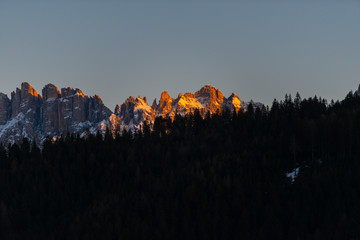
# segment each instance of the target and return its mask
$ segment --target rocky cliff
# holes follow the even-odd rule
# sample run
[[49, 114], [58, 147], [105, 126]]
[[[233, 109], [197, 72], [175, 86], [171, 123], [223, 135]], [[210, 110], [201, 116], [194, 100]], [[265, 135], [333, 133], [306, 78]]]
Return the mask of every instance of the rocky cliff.
[[207, 113], [213, 114], [221, 111], [227, 109], [230, 111], [239, 111], [242, 107], [247, 107], [247, 103], [242, 102], [234, 92], [229, 98], [224, 97], [221, 91], [210, 85], [206, 85], [195, 93], [184, 93], [186, 94], [179, 93], [177, 98], [172, 98], [167, 91], [163, 91], [158, 104], [156, 98], [150, 107], [141, 97], [135, 98], [130, 96], [123, 105], [115, 107], [115, 114], [121, 118], [122, 122], [122, 129], [126, 129], [134, 132], [141, 127], [144, 121], [146, 121], [151, 125], [152, 125], [156, 117], [169, 117], [173, 119], [177, 114], [184, 116], [190, 113], [194, 113], [195, 110], [199, 110], [201, 114], [204, 118]]
[[155, 110], [148, 105], [146, 97], [142, 98], [140, 95], [136, 98], [130, 96], [120, 107], [116, 105], [115, 111], [115, 115], [119, 117], [122, 123], [121, 128], [124, 129], [134, 131], [145, 121], [150, 124], [155, 120]]
[[203, 117], [209, 111], [211, 115], [219, 111], [220, 112], [224, 109], [239, 111], [241, 107], [241, 100], [233, 93], [229, 98], [225, 98], [221, 91], [210, 85], [206, 85], [198, 91], [194, 93], [188, 93], [182, 94], [180, 93], [176, 99], [171, 98], [165, 90], [161, 95], [159, 104], [153, 107], [156, 112], [156, 116], [160, 116], [164, 117], [168, 116], [173, 117], [177, 114], [183, 115], [183, 116], [198, 109]]
[[120, 127], [120, 119], [114, 115], [103, 103], [99, 96], [87, 97], [80, 89], [66, 88], [62, 88], [60, 92], [56, 86], [52, 84], [46, 85], [42, 91], [42, 96], [36, 92], [29, 83], [22, 83], [21, 89], [17, 89], [11, 95], [11, 100], [4, 94], [0, 94], [0, 142], [7, 144], [10, 143], [20, 142], [24, 137], [41, 142], [48, 136], [52, 137], [68, 133], [78, 133], [83, 135], [88, 132], [95, 133], [98, 131], [104, 131], [107, 127], [113, 131]]
[[94, 134], [100, 131], [104, 132], [108, 128], [112, 133], [119, 132], [126, 130], [134, 132], [140, 128], [145, 121], [151, 126], [154, 122], [156, 117], [168, 117], [173, 118], [178, 114], [184, 116], [198, 109], [203, 117], [208, 113], [213, 114], [227, 109], [231, 111], [237, 111], [247, 108], [248, 103], [242, 102], [235, 93], [227, 98], [223, 95], [221, 91], [210, 85], [206, 85], [194, 93], [178, 94], [177, 98], [171, 98], [167, 91], [162, 92], [159, 103], [155, 100], [151, 106], [148, 103], [147, 99], [140, 96], [136, 98], [131, 96], [122, 104], [115, 107], [114, 113], [105, 106], [98, 95], [90, 97], [83, 93], [80, 89], [68, 87], [60, 90], [53, 84], [47, 84], [42, 90], [42, 95], [38, 94], [34, 88], [28, 83], [23, 82], [20, 89], [16, 89], [11, 95], [11, 99], [6, 95], [0, 92], [0, 142], [4, 144], [19, 142], [25, 137], [40, 143], [47, 137], [55, 137], [68, 133], [78, 133], [82, 136], [89, 134]]
[[4, 124], [10, 119], [11, 115], [11, 102], [7, 95], [2, 93], [0, 93], [0, 125], [2, 125]]

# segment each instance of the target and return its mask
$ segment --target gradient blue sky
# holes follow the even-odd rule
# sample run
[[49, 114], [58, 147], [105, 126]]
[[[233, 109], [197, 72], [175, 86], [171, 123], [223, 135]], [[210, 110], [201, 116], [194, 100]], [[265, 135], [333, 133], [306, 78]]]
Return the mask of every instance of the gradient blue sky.
[[36, 1], [0, 0], [0, 91], [9, 94], [24, 81], [30, 82], [40, 94], [44, 84], [52, 83], [60, 87], [70, 86], [79, 88], [89, 95], [99, 94], [107, 106], [113, 110], [116, 104], [120, 104], [130, 95], [148, 97], [150, 104], [154, 98], [159, 98], [162, 91], [167, 90], [173, 98], [180, 92], [194, 92], [206, 84], [212, 84], [228, 96], [235, 91], [243, 101], [253, 99], [270, 105], [274, 98], [283, 99], [286, 92], [294, 95], [298, 90], [303, 97], [318, 95], [328, 99], [341, 99], [351, 90], [355, 90], [360, 82], [360, 1], [309, 1], [233, 1], [229, 0], [217, 1], [186, 0], [182, 1], [84, 1]]

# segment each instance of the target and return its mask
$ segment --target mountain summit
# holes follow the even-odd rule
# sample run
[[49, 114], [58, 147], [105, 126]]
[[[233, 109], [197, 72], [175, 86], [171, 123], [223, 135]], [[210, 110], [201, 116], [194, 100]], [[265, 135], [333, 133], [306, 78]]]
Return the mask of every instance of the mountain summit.
[[99, 96], [88, 97], [80, 89], [66, 88], [62, 88], [60, 92], [56, 86], [52, 84], [47, 84], [42, 91], [42, 96], [36, 92], [29, 83], [25, 82], [21, 84], [21, 89], [17, 88], [11, 95], [11, 100], [4, 94], [0, 94], [0, 132], [0, 142], [5, 144], [19, 142], [25, 137], [31, 140], [35, 139], [38, 142], [42, 142], [47, 136], [54, 137], [68, 132], [81, 133], [88, 129], [94, 133], [100, 129], [105, 125], [111, 127], [109, 120], [112, 113], [103, 103]]
[[188, 93], [180, 94], [175, 98], [171, 98], [167, 91], [162, 92], [159, 103], [155, 100], [150, 107], [146, 98], [130, 96], [123, 104], [116, 106], [114, 113], [104, 105], [100, 97], [97, 95], [90, 97], [83, 93], [80, 89], [68, 87], [60, 90], [53, 84], [47, 84], [42, 90], [42, 96], [28, 83], [24, 82], [21, 86], [11, 93], [11, 100], [6, 94], [0, 93], [0, 142], [4, 144], [11, 144], [20, 142], [24, 137], [40, 143], [47, 137], [57, 137], [68, 132], [73, 133], [77, 133], [83, 136], [90, 133], [94, 134], [99, 131], [103, 132], [108, 128], [113, 134], [117, 131], [129, 130], [133, 132], [140, 128], [145, 121], [151, 125], [158, 116], [174, 118], [176, 114], [185, 115], [191, 113], [198, 109], [203, 118], [208, 111], [211, 114], [227, 109], [231, 111], [238, 111], [242, 108], [246, 109], [246, 103], [243, 103], [238, 96], [234, 93], [228, 98], [224, 97], [221, 91], [210, 85], [206, 85], [198, 91], [194, 93]]
[[230, 96], [236, 96], [236, 100], [233, 104], [232, 99], [225, 98], [221, 91], [210, 85], [206, 85], [198, 91], [194, 93], [188, 93], [182, 94], [180, 93], [176, 99], [171, 98], [165, 90], [161, 95], [160, 103], [154, 107], [156, 112], [156, 116], [167, 116], [174, 117], [177, 113], [183, 116], [198, 109], [203, 116], [208, 112], [213, 114], [226, 108], [231, 111], [235, 110], [238, 111], [240, 107], [241, 100], [234, 94]]

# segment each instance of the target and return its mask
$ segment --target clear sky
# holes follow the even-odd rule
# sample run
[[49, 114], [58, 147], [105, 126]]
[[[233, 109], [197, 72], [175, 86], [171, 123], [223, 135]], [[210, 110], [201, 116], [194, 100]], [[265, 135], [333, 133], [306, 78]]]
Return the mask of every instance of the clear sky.
[[283, 99], [286, 92], [294, 95], [298, 90], [303, 98], [317, 95], [329, 99], [341, 99], [351, 90], [355, 90], [360, 82], [360, 0], [266, 1], [204, 0], [164, 1], [160, 0], [96, 1], [74, 0], [57, 1], [47, 0], [40, 1], [0, 0], [0, 91], [9, 94], [24, 81], [29, 82], [40, 93], [44, 84], [53, 83], [60, 88], [68, 86], [82, 89], [85, 94], [91, 95], [98, 94], [111, 110], [131, 95], [148, 97], [150, 105], [154, 98], [159, 98], [162, 91], [167, 90], [173, 98], [180, 92], [194, 92], [207, 83], [219, 88], [227, 97], [234, 91], [243, 100], [253, 100], [271, 104], [274, 98]]

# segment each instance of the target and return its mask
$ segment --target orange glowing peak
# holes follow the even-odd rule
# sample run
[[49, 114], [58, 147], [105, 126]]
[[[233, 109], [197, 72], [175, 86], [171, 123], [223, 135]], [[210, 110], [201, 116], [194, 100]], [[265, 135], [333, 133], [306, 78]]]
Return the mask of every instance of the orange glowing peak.
[[85, 97], [88, 96], [84, 94], [80, 89], [76, 88], [75, 91], [75, 95], [82, 96], [80, 97]]
[[191, 93], [185, 93], [184, 96], [186, 99], [191, 98], [195, 98], [195, 94]]
[[38, 97], [39, 95], [35, 89], [27, 82], [23, 82], [21, 85], [21, 92], [24, 94], [26, 92], [32, 95], [33, 96]]

